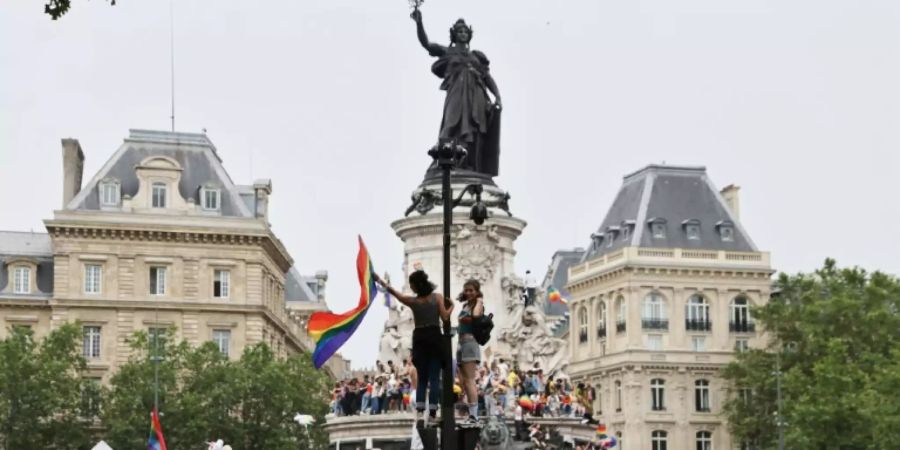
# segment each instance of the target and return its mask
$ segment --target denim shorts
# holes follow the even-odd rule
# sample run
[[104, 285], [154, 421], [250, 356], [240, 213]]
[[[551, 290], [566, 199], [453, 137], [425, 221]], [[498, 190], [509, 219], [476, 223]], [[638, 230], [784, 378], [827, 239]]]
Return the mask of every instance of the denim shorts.
[[457, 352], [457, 363], [470, 362], [480, 363], [481, 351], [479, 345], [473, 336], [469, 335], [462, 335], [459, 340]]

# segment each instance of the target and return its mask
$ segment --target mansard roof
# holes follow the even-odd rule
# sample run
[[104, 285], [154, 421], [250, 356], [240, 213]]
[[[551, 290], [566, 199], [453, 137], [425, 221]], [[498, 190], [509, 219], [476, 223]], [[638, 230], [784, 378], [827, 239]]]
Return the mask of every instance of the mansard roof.
[[133, 196], [137, 193], [139, 182], [135, 169], [141, 162], [153, 157], [170, 158], [179, 164], [182, 170], [182, 176], [178, 187], [182, 197], [186, 199], [192, 198], [199, 203], [199, 188], [212, 186], [221, 190], [221, 216], [253, 218], [253, 213], [247, 202], [242, 196], [246, 190], [234, 184], [224, 167], [216, 148], [206, 134], [198, 133], [173, 132], [131, 129], [129, 135], [118, 149], [100, 170], [66, 206], [67, 210], [100, 210], [99, 185], [103, 180], [114, 180], [120, 183], [122, 196]]
[[[591, 244], [581, 260], [586, 261], [625, 247], [675, 248], [740, 251], [758, 251], [755, 245], [708, 176], [705, 167], [650, 165], [624, 177], [623, 184], [600, 226], [592, 236]], [[733, 227], [731, 235], [723, 240], [722, 227]], [[690, 236], [687, 229], [690, 225], [692, 233], [699, 225], [699, 233]], [[661, 236], [653, 233], [654, 224], [661, 232]]]

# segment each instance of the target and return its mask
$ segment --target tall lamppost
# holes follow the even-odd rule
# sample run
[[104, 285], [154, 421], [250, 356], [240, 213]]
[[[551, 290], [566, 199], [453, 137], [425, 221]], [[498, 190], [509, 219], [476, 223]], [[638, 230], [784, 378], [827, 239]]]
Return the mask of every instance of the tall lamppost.
[[[442, 182], [443, 228], [443, 295], [446, 302], [451, 302], [450, 286], [451, 282], [450, 262], [451, 228], [453, 222], [452, 211], [455, 206], [460, 203], [464, 194], [470, 192], [476, 196], [476, 201], [471, 210], [470, 217], [477, 225], [483, 224], [488, 216], [487, 208], [481, 200], [482, 185], [478, 184], [467, 185], [462, 191], [457, 199], [452, 199], [451, 172], [461, 160], [467, 156], [467, 150], [454, 142], [445, 142], [430, 150], [429, 155], [435, 160], [437, 167], [441, 170]], [[442, 413], [441, 436], [440, 450], [457, 450], [457, 440], [453, 399], [452, 336], [450, 319], [443, 323], [443, 353], [444, 359], [442, 379], [442, 396], [441, 405]]]

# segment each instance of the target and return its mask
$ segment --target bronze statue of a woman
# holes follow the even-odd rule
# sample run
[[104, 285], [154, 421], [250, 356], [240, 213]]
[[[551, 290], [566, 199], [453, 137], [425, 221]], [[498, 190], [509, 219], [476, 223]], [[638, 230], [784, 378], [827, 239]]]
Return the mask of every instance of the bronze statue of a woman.
[[[446, 92], [438, 145], [454, 142], [465, 147], [469, 153], [460, 168], [474, 171], [492, 177], [497, 175], [499, 166], [499, 138], [501, 99], [497, 86], [489, 71], [489, 61], [484, 53], [468, 48], [474, 30], [461, 18], [450, 29], [450, 46], [444, 46], [429, 42], [422, 21], [421, 12], [417, 7], [410, 16], [416, 22], [419, 41], [431, 56], [439, 58], [432, 66], [432, 72], [443, 80], [440, 88]], [[488, 92], [494, 95], [494, 102], [489, 98]]]

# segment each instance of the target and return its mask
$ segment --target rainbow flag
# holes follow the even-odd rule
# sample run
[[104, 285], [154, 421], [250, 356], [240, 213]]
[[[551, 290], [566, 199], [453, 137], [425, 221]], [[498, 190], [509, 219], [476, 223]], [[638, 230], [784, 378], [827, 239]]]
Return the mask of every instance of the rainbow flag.
[[167, 450], [157, 410], [155, 406], [151, 413], [151, 426], [147, 444], [147, 450]]
[[599, 435], [605, 435], [607, 431], [607, 427], [603, 424], [599, 424], [596, 429], [596, 433]]
[[310, 336], [317, 344], [313, 354], [313, 361], [316, 368], [320, 368], [353, 334], [362, 321], [378, 291], [375, 280], [375, 271], [368, 252], [361, 237], [359, 237], [359, 250], [356, 262], [359, 282], [361, 290], [358, 306], [350, 311], [340, 314], [336, 314], [329, 312], [318, 312], [311, 314], [308, 325], [308, 332]]
[[568, 302], [556, 288], [550, 286], [547, 291], [547, 297], [550, 302], [558, 302], [563, 304], [567, 304]]

